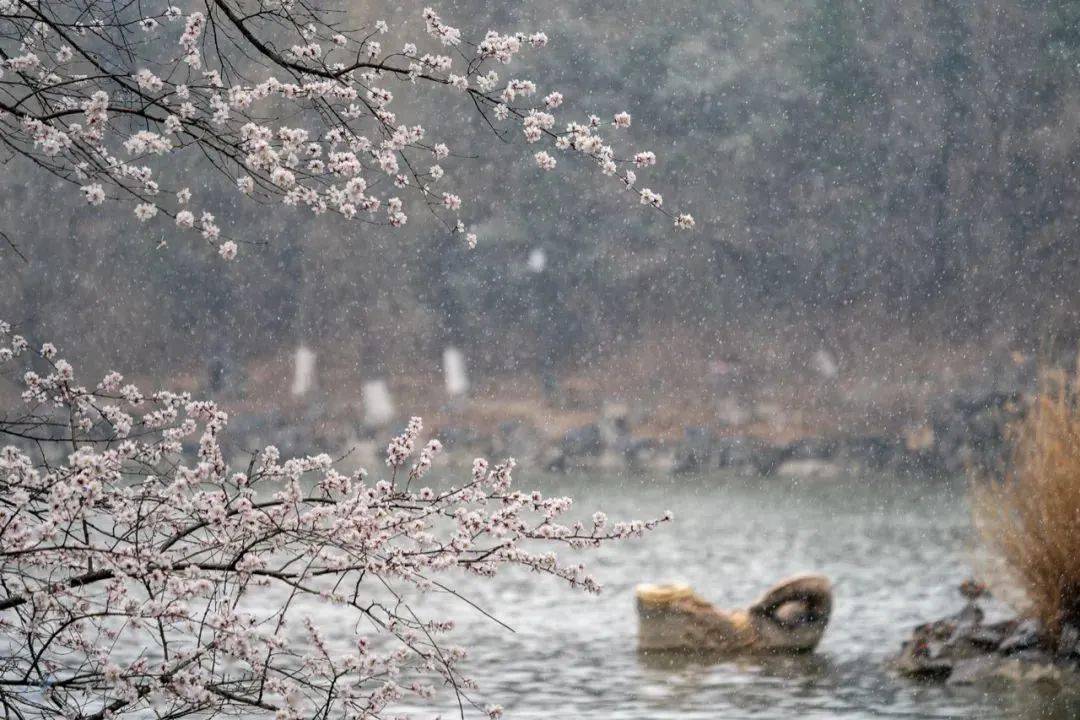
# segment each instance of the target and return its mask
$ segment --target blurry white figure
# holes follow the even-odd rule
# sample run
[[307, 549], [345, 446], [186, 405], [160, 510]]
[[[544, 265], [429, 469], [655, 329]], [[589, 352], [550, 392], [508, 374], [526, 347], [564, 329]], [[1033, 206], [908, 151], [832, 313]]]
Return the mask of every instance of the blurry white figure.
[[839, 366], [833, 355], [828, 351], [824, 349], [819, 349], [813, 355], [811, 364], [814, 370], [824, 378], [832, 379], [837, 377], [839, 370]]
[[296, 350], [294, 362], [294, 378], [291, 391], [294, 397], [301, 397], [306, 395], [315, 388], [316, 354], [311, 349], [304, 345], [300, 345]]
[[451, 346], [444, 349], [443, 358], [443, 363], [446, 391], [451, 398], [461, 397], [467, 394], [469, 386], [466, 370], [464, 353], [459, 349]]
[[527, 262], [528, 268], [535, 273], [540, 273], [545, 269], [547, 260], [546, 257], [546, 253], [543, 248], [533, 248], [530, 252]]
[[364, 421], [366, 425], [374, 427], [386, 426], [394, 417], [395, 411], [391, 395], [385, 380], [378, 379], [362, 384], [362, 399], [364, 410]]
[[751, 413], [744, 409], [735, 396], [718, 399], [716, 409], [716, 420], [720, 425], [728, 427], [734, 427], [743, 425], [751, 420]]

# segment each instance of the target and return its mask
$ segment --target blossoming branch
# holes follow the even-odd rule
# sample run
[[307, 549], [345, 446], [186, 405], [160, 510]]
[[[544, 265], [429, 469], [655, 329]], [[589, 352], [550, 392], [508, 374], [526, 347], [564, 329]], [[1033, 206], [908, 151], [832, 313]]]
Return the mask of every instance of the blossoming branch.
[[428, 698], [443, 687], [455, 692], [463, 714], [500, 715], [499, 706], [482, 706], [474, 696], [476, 684], [460, 669], [466, 650], [446, 642], [450, 619], [421, 617], [412, 604], [426, 592], [454, 593], [452, 574], [464, 572], [487, 578], [512, 565], [557, 578], [572, 587], [596, 593], [600, 584], [579, 564], [559, 561], [556, 548], [587, 548], [641, 534], [663, 521], [612, 523], [600, 512], [586, 522], [565, 520], [572, 500], [513, 488], [513, 459], [492, 465], [480, 458], [460, 481], [432, 477], [439, 441], [421, 442], [422, 422], [416, 417], [387, 447], [385, 476], [378, 480], [361, 470], [343, 474], [327, 454], [284, 459], [273, 446], [248, 454], [240, 467], [230, 463], [224, 444], [228, 417], [214, 403], [163, 390], [147, 394], [112, 371], [93, 387], [80, 383], [71, 364], [49, 343], [32, 353], [28, 342], [0, 323], [0, 365], [22, 368], [22, 404], [0, 417], [0, 433], [11, 443], [0, 449], [0, 701], [8, 717], [103, 718], [146, 709], [167, 717], [224, 712], [275, 714], [277, 718], [382, 717], [404, 698]]
[[86, 202], [96, 207], [111, 199], [129, 204], [140, 221], [165, 220], [200, 235], [227, 259], [237, 256], [237, 241], [227, 238], [217, 217], [201, 207], [184, 165], [202, 155], [244, 196], [398, 228], [419, 208], [428, 210], [472, 247], [478, 240], [465, 221], [466, 206], [446, 170], [460, 153], [459, 140], [416, 122], [395, 98], [442, 93], [479, 113], [492, 128], [518, 125], [525, 143], [546, 145], [531, 156], [540, 169], [551, 172], [567, 154], [596, 167], [598, 175], [686, 229], [695, 225], [690, 214], [669, 212], [660, 193], [639, 185], [636, 171], [656, 163], [654, 152], [624, 147], [615, 134], [632, 126], [627, 111], [556, 121], [565, 96], [513, 70], [520, 54], [547, 46], [545, 33], [488, 33], [472, 42], [431, 8], [393, 28], [383, 20], [355, 26], [345, 5], [291, 0], [215, 0], [177, 5], [150, 1], [103, 3], [92, 0], [0, 0], [0, 144], [49, 172], [80, 187]]

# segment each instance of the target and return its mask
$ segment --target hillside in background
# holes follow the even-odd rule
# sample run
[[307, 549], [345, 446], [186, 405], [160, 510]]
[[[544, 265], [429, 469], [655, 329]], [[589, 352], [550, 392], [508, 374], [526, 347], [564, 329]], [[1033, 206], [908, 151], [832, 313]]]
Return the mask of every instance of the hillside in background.
[[[439, 6], [444, 16], [475, 19], [475, 35], [490, 27], [547, 30], [553, 43], [539, 61], [573, 108], [633, 112], [633, 143], [663, 156], [653, 181], [698, 217], [697, 231], [679, 235], [626, 199], [582, 188], [585, 175], [568, 157], [553, 174], [540, 174], [518, 133], [462, 166], [453, 182], [480, 200], [467, 210], [481, 243], [471, 252], [429, 219], [416, 216], [411, 241], [286, 209], [246, 207], [209, 167], [204, 181], [244, 224], [243, 267], [223, 266], [200, 243], [170, 240], [125, 214], [104, 217], [98, 208], [55, 213], [55, 197], [77, 194], [13, 160], [0, 204], [5, 223], [35, 216], [34, 227], [19, 227], [19, 251], [38, 272], [18, 272], [23, 259], [0, 245], [8, 270], [0, 313], [33, 334], [123, 371], [137, 365], [242, 402], [255, 383], [274, 382], [287, 415], [301, 422], [311, 404], [357, 405], [363, 383], [382, 378], [396, 394], [397, 409], [448, 413], [453, 423], [497, 424], [520, 405], [554, 433], [611, 403], [628, 404], [657, 437], [678, 435], [689, 426], [727, 427], [726, 414], [780, 437], [802, 433], [902, 432], [949, 392], [1011, 391], [1029, 385], [1033, 358], [1071, 363], [1080, 331], [1077, 285], [1080, 131], [1080, 9], [1071, 1], [861, 3], [857, 1], [666, 3], [659, 24], [656, 3], [601, 1], [533, 4], [460, 0]], [[447, 345], [463, 350], [474, 399], [464, 410], [443, 390], [442, 356]], [[290, 395], [293, 353], [300, 344], [314, 349], [322, 390], [298, 400]], [[463, 139], [493, 132], [466, 102], [425, 108], [459, 124]], [[363, 15], [418, 23], [394, 3], [364, 2]], [[606, 42], [629, 27], [635, 31], [630, 42]]]

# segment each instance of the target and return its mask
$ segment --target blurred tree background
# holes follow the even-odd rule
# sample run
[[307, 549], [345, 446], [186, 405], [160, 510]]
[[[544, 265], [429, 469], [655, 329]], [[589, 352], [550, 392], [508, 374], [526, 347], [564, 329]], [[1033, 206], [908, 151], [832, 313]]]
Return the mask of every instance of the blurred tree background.
[[[548, 31], [550, 50], [530, 57], [567, 97], [571, 112], [632, 112], [634, 143], [661, 157], [648, 184], [696, 215], [698, 228], [682, 234], [625, 198], [589, 190], [596, 173], [563, 157], [555, 173], [539, 172], [518, 130], [497, 138], [466, 102], [442, 102], [427, 109], [435, 122], [461, 127], [461, 151], [484, 148], [447, 177], [466, 198], [481, 244], [470, 252], [424, 216], [410, 218], [411, 232], [399, 234], [277, 208], [246, 205], [226, 186], [219, 201], [240, 223], [226, 230], [248, 241], [237, 264], [225, 264], [195, 240], [170, 238], [168, 228], [140, 224], [125, 211], [81, 208], [78, 193], [17, 162], [8, 163], [2, 198], [4, 226], [30, 265], [5, 247], [3, 315], [124, 369], [126, 353], [159, 368], [189, 371], [211, 356], [241, 366], [302, 342], [368, 375], [437, 372], [446, 343], [462, 347], [478, 377], [563, 374], [617, 357], [670, 353], [702, 359], [772, 352], [790, 359], [825, 345], [841, 356], [855, 333], [866, 350], [903, 336], [912, 352], [994, 340], [1004, 348], [1038, 350], [1049, 337], [1074, 349], [1078, 335], [1077, 224], [1080, 213], [1080, 4], [1069, 0], [932, 0], [879, 4], [854, 0], [655, 2], [616, 0], [523, 3], [450, 0], [437, 9], [476, 37], [489, 27]], [[375, 0], [354, 5], [358, 18], [418, 23], [418, 13]], [[208, 168], [206, 185], [220, 182]]]

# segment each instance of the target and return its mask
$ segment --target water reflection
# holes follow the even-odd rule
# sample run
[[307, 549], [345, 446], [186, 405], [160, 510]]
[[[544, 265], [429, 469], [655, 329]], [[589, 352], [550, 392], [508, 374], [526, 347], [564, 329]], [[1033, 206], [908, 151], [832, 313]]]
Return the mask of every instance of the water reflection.
[[803, 653], [791, 655], [763, 654], [731, 658], [730, 654], [712, 652], [692, 653], [669, 651], [637, 651], [637, 659], [643, 668], [658, 673], [677, 673], [705, 668], [727, 669], [740, 673], [759, 673], [764, 676], [791, 679], [804, 679], [819, 678], [830, 672], [831, 662], [829, 658], [813, 653]]

